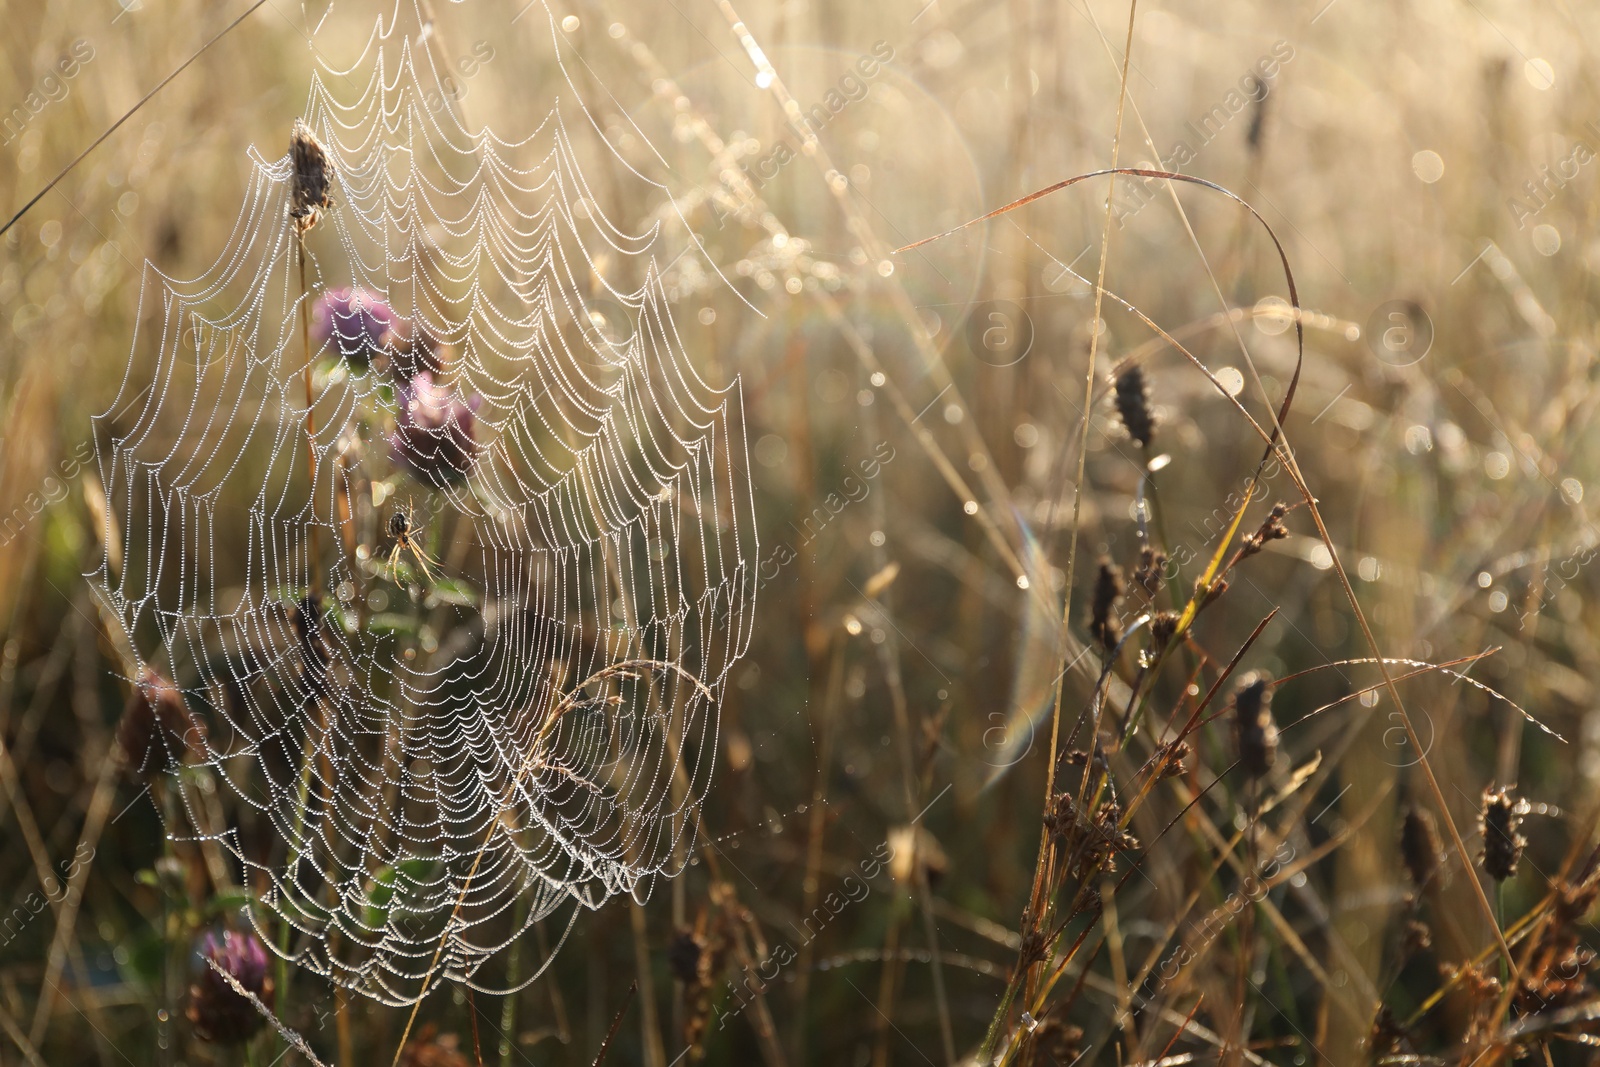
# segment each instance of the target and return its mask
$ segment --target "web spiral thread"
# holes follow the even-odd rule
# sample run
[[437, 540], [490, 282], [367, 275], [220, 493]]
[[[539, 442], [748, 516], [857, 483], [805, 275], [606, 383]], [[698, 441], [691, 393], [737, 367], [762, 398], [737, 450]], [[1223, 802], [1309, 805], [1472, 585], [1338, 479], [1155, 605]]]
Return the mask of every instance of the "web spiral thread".
[[[228, 806], [181, 789], [190, 817], [168, 830], [216, 842], [253, 899], [249, 913], [263, 940], [305, 968], [389, 1004], [414, 1002], [442, 945], [436, 977], [491, 991], [528, 982], [488, 963], [541, 920], [628, 894], [640, 899], [685, 860], [714, 764], [722, 686], [749, 641], [758, 557], [738, 381], [719, 389], [697, 374], [669, 312], [659, 227], [633, 234], [609, 217], [585, 176], [600, 165], [659, 204], [671, 197], [612, 150], [563, 68], [562, 92], [527, 137], [509, 142], [436, 106], [439, 77], [408, 0], [379, 23], [354, 66], [315, 73], [304, 120], [328, 155], [331, 201], [301, 241], [291, 210], [294, 161], [253, 153], [248, 192], [228, 243], [200, 278], [178, 280], [148, 265], [127, 377], [96, 429], [99, 470], [124, 547], [90, 577], [135, 648], [174, 680], [205, 729], [167, 752], [173, 773], [209, 776]], [[365, 306], [306, 333], [308, 318], [333, 292]], [[554, 64], [563, 48], [548, 10], [548, 23]], [[429, 582], [412, 550], [438, 561]], [[308, 458], [307, 370], [314, 400]]]

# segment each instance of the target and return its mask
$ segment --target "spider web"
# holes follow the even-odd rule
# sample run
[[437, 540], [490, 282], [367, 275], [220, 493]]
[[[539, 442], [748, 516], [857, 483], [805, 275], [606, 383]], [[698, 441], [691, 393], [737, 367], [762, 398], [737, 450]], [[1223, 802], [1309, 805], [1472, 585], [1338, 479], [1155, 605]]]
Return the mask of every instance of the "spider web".
[[[623, 892], [640, 900], [685, 861], [714, 764], [723, 681], [750, 639], [757, 552], [738, 380], [719, 390], [699, 377], [674, 326], [661, 276], [662, 228], [632, 234], [608, 217], [584, 173], [602, 165], [656, 204], [671, 198], [612, 149], [562, 65], [554, 105], [521, 141], [467, 130], [453, 106], [438, 107], [441, 80], [412, 0], [402, 0], [347, 70], [319, 61], [303, 119], [327, 152], [332, 203], [301, 242], [291, 215], [294, 159], [256, 154], [240, 217], [212, 268], [186, 281], [147, 265], [130, 365], [118, 396], [96, 425], [101, 477], [127, 545], [89, 576], [134, 646], [173, 677], [206, 730], [167, 752], [189, 819], [168, 832], [219, 845], [253, 899], [249, 914], [263, 940], [299, 965], [388, 1004], [414, 1003], [436, 975], [494, 993], [533, 980], [483, 966], [538, 922], [566, 908], [574, 918]], [[240, 814], [226, 827], [205, 789], [181, 787], [207, 777]], [[556, 26], [548, 9], [552, 64], [561, 64]], [[437, 559], [428, 582], [416, 555]]]

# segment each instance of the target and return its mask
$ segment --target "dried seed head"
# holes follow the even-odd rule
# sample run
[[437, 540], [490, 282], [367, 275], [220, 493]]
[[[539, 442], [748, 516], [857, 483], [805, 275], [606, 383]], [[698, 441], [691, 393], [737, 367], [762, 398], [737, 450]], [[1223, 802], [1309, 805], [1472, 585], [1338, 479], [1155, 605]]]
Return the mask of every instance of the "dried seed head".
[[1144, 591], [1147, 600], [1153, 601], [1161, 587], [1168, 558], [1166, 554], [1147, 545], [1141, 548], [1139, 564], [1133, 575], [1134, 583]]
[[1409, 1047], [1409, 1041], [1405, 1030], [1387, 1006], [1381, 1006], [1375, 1018], [1368, 1040], [1369, 1051], [1378, 1056], [1383, 1057], [1404, 1053]]
[[1071, 795], [1065, 792], [1058, 792], [1050, 799], [1042, 818], [1043, 826], [1052, 837], [1062, 844], [1069, 844], [1074, 830], [1078, 827], [1077, 806]]
[[1273, 506], [1268, 516], [1257, 530], [1245, 538], [1240, 551], [1239, 558], [1244, 559], [1260, 552], [1267, 542], [1287, 538], [1290, 533], [1282, 521], [1289, 509], [1287, 505], [1280, 502]]
[[1158, 778], [1180, 777], [1186, 770], [1184, 762], [1191, 754], [1191, 748], [1187, 741], [1178, 740], [1160, 746], [1154, 757], [1157, 769], [1156, 773]]
[[1250, 122], [1246, 134], [1246, 142], [1252, 153], [1259, 152], [1261, 148], [1268, 107], [1268, 94], [1254, 99]]
[[1409, 956], [1432, 947], [1431, 928], [1425, 923], [1416, 919], [1409, 919], [1406, 924], [1404, 935], [1404, 951]]
[[1020, 941], [1019, 952], [1019, 960], [1024, 968], [1047, 959], [1049, 944], [1045, 933], [1032, 922], [1025, 922]]
[[1497, 881], [1507, 880], [1515, 874], [1527, 841], [1518, 831], [1522, 818], [1529, 810], [1526, 801], [1515, 799], [1506, 787], [1485, 790], [1480, 818], [1480, 829], [1483, 839], [1479, 862], [1484, 871]]
[[1419, 808], [1411, 808], [1406, 812], [1402, 825], [1400, 842], [1402, 859], [1414, 885], [1419, 889], [1424, 888], [1440, 869], [1443, 862], [1443, 853], [1435, 820], [1430, 811]]
[[1121, 622], [1116, 616], [1116, 606], [1125, 591], [1121, 570], [1107, 559], [1101, 558], [1092, 598], [1090, 631], [1098, 643], [1108, 651], [1115, 648], [1121, 637]]
[[[198, 1036], [204, 1041], [220, 1044], [236, 1044], [247, 1040], [262, 1027], [264, 1020], [253, 1005], [231, 987], [203, 961], [196, 982], [191, 986], [186, 1014]], [[274, 982], [269, 972], [267, 952], [255, 934], [224, 930], [220, 937], [209, 931], [200, 938], [196, 949], [203, 960], [210, 960], [271, 1008], [274, 998]]]
[[1528, 953], [1517, 990], [1516, 1004], [1521, 1013], [1530, 1015], [1549, 1010], [1567, 1008], [1589, 999], [1588, 973], [1595, 962], [1595, 953], [1584, 943], [1586, 931], [1580, 929], [1595, 900], [1594, 882], [1590, 878], [1585, 884], [1559, 881], [1552, 887], [1555, 898], [1554, 921], [1538, 927], [1537, 941]]
[[681, 928], [669, 944], [666, 953], [670, 971], [677, 980], [689, 986], [708, 984], [710, 956], [705, 938], [690, 928]]
[[1269, 676], [1262, 672], [1254, 672], [1242, 679], [1235, 693], [1236, 729], [1239, 762], [1247, 777], [1254, 779], [1266, 775], [1275, 761], [1278, 739], [1278, 732], [1272, 717], [1270, 706]]
[[1150, 649], [1152, 654], [1159, 654], [1165, 650], [1176, 632], [1179, 619], [1177, 612], [1164, 611], [1154, 614], [1150, 621]]
[[1118, 414], [1130, 437], [1147, 449], [1153, 437], [1154, 419], [1149, 407], [1148, 394], [1142, 368], [1136, 364], [1129, 367], [1116, 377], [1114, 385], [1115, 391], [1115, 403]]
[[1226, 592], [1230, 584], [1226, 577], [1218, 577], [1209, 585], [1202, 579], [1197, 579], [1194, 588], [1194, 596], [1197, 601], [1197, 612], [1207, 607]]
[[1586, 921], [1600, 895], [1600, 882], [1592, 877], [1580, 883], [1563, 882], [1557, 889], [1554, 913], [1557, 925], [1568, 926]]
[[290, 152], [292, 168], [289, 215], [301, 235], [316, 225], [322, 210], [332, 206], [333, 202], [329, 195], [333, 169], [324, 147], [311, 129], [303, 120], [297, 119], [291, 131]]
[[128, 771], [138, 777], [149, 778], [190, 757], [205, 752], [205, 734], [200, 722], [192, 715], [178, 687], [151, 668], [147, 668], [135, 685], [118, 727], [117, 738], [126, 759]]

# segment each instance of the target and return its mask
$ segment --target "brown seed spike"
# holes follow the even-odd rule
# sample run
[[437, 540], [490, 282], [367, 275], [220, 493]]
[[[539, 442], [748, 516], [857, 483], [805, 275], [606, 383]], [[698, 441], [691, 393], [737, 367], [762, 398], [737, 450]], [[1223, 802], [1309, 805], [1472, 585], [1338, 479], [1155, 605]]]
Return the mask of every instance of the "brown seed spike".
[[1403, 861], [1414, 885], [1420, 889], [1426, 886], [1442, 867], [1443, 854], [1435, 819], [1427, 809], [1411, 808], [1406, 812], [1402, 825], [1400, 846]]
[[1090, 631], [1098, 643], [1108, 651], [1115, 648], [1121, 637], [1121, 624], [1116, 615], [1116, 606], [1125, 589], [1121, 569], [1105, 558], [1099, 562], [1099, 569], [1092, 599]]
[[1425, 923], [1416, 919], [1408, 919], [1405, 925], [1403, 939], [1403, 948], [1408, 956], [1432, 947], [1432, 935], [1431, 928]]
[[1176, 740], [1159, 747], [1152, 761], [1157, 766], [1157, 777], [1162, 779], [1181, 776], [1187, 772], [1184, 762], [1191, 754], [1191, 747], [1186, 741]]
[[1239, 762], [1248, 778], [1255, 779], [1265, 776], [1275, 762], [1278, 734], [1270, 709], [1271, 693], [1269, 687], [1270, 678], [1263, 672], [1255, 672], [1242, 679], [1235, 694], [1236, 726]]
[[668, 946], [666, 955], [670, 971], [676, 979], [686, 985], [704, 984], [708, 979], [706, 972], [709, 961], [709, 953], [705, 938], [691, 928], [683, 928], [678, 931]]
[[1116, 410], [1130, 437], [1143, 447], [1148, 448], [1153, 438], [1155, 422], [1149, 407], [1148, 394], [1142, 368], [1134, 364], [1117, 376], [1114, 383]]
[[1289, 531], [1282, 521], [1289, 509], [1287, 505], [1280, 502], [1273, 506], [1268, 516], [1257, 530], [1244, 539], [1239, 557], [1243, 559], [1260, 552], [1268, 542], [1289, 537]]
[[1529, 810], [1526, 801], [1514, 799], [1507, 787], [1485, 789], [1480, 820], [1480, 828], [1483, 839], [1479, 862], [1484, 871], [1497, 881], [1505, 881], [1515, 874], [1527, 841], [1518, 831], [1522, 818]]
[[1151, 648], [1152, 655], [1158, 655], [1164, 651], [1175, 634], [1180, 617], [1177, 613], [1168, 611], [1154, 613], [1150, 620]]
[[302, 235], [317, 224], [322, 210], [334, 206], [329, 194], [333, 171], [325, 148], [308, 125], [303, 120], [297, 119], [291, 132], [290, 151], [292, 169], [289, 215]]

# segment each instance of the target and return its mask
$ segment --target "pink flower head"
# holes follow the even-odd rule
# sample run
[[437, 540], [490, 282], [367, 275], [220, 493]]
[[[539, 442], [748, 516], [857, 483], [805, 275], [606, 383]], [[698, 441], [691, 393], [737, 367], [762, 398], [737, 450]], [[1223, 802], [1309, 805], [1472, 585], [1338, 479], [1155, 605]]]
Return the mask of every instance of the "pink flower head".
[[220, 1044], [242, 1043], [258, 1031], [264, 1021], [254, 1005], [238, 993], [204, 961], [211, 960], [269, 1007], [273, 1004], [274, 984], [268, 968], [268, 955], [261, 941], [253, 933], [224, 930], [220, 935], [210, 930], [200, 938], [196, 947], [200, 957], [200, 971], [190, 989], [190, 998], [186, 1013], [198, 1036], [203, 1040]]
[[397, 387], [396, 395], [399, 406], [396, 429], [391, 438], [391, 452], [396, 462], [405, 466], [420, 480], [436, 485], [459, 482], [469, 473], [480, 449], [474, 435], [475, 417], [482, 398], [474, 395], [463, 402], [450, 388], [436, 384], [433, 373], [423, 371]]
[[342, 288], [325, 292], [315, 303], [312, 310], [311, 338], [318, 346], [329, 346], [353, 367], [364, 368], [380, 355], [393, 352], [407, 346], [405, 325], [386, 302], [375, 292], [365, 289]]

